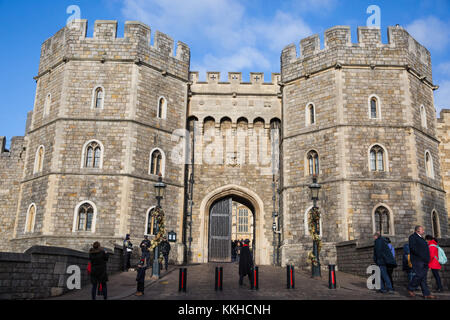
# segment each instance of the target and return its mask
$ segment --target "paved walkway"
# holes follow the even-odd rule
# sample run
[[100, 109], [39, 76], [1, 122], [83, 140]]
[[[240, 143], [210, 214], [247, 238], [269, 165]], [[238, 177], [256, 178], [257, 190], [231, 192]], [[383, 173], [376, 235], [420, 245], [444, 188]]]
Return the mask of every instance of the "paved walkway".
[[[393, 295], [380, 293], [367, 289], [365, 278], [337, 272], [338, 289], [334, 290], [328, 289], [328, 273], [324, 274], [322, 280], [312, 280], [309, 273], [295, 271], [296, 289], [286, 290], [286, 269], [272, 266], [261, 266], [259, 274], [260, 289], [256, 291], [250, 290], [248, 278], [245, 279], [243, 288], [238, 286], [238, 265], [229, 263], [219, 265], [224, 267], [223, 291], [217, 293], [214, 289], [215, 267], [220, 264], [206, 264], [186, 266], [188, 270], [187, 281], [187, 293], [178, 293], [178, 285], [179, 267], [171, 266], [167, 272], [163, 270], [161, 279], [146, 281], [145, 295], [139, 298], [134, 295], [136, 287], [135, 272], [122, 273], [110, 277], [108, 284], [109, 300], [386, 300], [413, 300], [407, 297], [407, 293], [405, 288], [396, 287], [397, 293]], [[78, 291], [69, 293], [61, 297], [52, 298], [58, 300], [85, 300], [90, 299], [90, 288], [84, 288]], [[439, 299], [450, 300], [450, 293], [446, 292], [441, 294], [435, 294]], [[417, 297], [412, 299], [423, 300], [421, 292], [417, 291]]]

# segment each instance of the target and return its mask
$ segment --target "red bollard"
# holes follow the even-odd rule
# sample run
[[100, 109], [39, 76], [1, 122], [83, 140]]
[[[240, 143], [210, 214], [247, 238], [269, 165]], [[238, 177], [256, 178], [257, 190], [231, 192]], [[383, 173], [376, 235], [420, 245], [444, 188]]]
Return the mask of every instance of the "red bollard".
[[329, 289], [336, 289], [336, 278], [335, 265], [329, 265]]
[[255, 290], [259, 290], [259, 268], [260, 267], [256, 266], [253, 271], [253, 289]]
[[287, 268], [287, 289], [294, 289], [295, 287], [295, 270], [294, 266], [290, 265], [288, 265]]
[[215, 272], [215, 291], [219, 291], [217, 290], [223, 291], [223, 267], [216, 267]]
[[187, 269], [185, 268], [180, 268], [179, 281], [179, 292], [186, 292], [187, 276]]

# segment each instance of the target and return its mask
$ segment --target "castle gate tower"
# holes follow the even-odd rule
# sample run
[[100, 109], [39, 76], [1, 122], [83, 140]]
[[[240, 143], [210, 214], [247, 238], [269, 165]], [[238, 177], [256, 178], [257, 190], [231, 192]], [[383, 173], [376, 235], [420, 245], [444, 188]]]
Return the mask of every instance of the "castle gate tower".
[[189, 97], [189, 126], [191, 133], [190, 145], [194, 144], [194, 166], [188, 166], [188, 176], [192, 176], [194, 181], [192, 194], [188, 192], [187, 200], [192, 200], [192, 223], [187, 236], [187, 250], [191, 252], [189, 259], [194, 262], [231, 262], [231, 240], [247, 238], [251, 240], [257, 264], [271, 264], [279, 242], [273, 243], [273, 212], [279, 209], [277, 201], [273, 201], [273, 197], [277, 197], [280, 174], [278, 167], [279, 151], [278, 140], [281, 121], [281, 106], [278, 74], [273, 74], [270, 82], [264, 82], [264, 73], [251, 73], [249, 83], [243, 82], [241, 73], [229, 73], [227, 82], [221, 82], [219, 72], [207, 72], [206, 82], [200, 82], [198, 73], [191, 71], [191, 83]]
[[[183, 196], [184, 166], [169, 161], [170, 151], [177, 145], [172, 139], [172, 131], [185, 127], [186, 119], [187, 88], [190, 52], [187, 46], [179, 41], [175, 53], [173, 40], [163, 33], [155, 32], [152, 46], [150, 28], [139, 22], [126, 22], [124, 38], [117, 37], [117, 21], [95, 21], [94, 37], [87, 37], [87, 20], [76, 20], [43, 43], [38, 76], [35, 105], [25, 139], [26, 150], [24, 171], [20, 186], [19, 201], [12, 242], [17, 250], [25, 250], [33, 245], [52, 245], [85, 250], [95, 241], [100, 241], [103, 246], [111, 248], [115, 243], [120, 244], [127, 233], [131, 234], [132, 242], [138, 245], [145, 234], [153, 235], [151, 210], [156, 204], [154, 185], [161, 173], [167, 186], [166, 198], [162, 202], [166, 215], [166, 229], [182, 234]], [[184, 259], [181, 241], [174, 246], [172, 258], [176, 261]]]
[[370, 241], [374, 232], [378, 231], [394, 240], [406, 240], [417, 223], [423, 225], [431, 232], [433, 215], [439, 220], [442, 234], [447, 234], [447, 216], [439, 160], [433, 89], [430, 53], [401, 27], [390, 27], [388, 31], [388, 43], [382, 43], [380, 29], [363, 27], [358, 28], [358, 43], [352, 43], [349, 27], [338, 26], [325, 31], [324, 49], [320, 48], [319, 35], [314, 35], [302, 40], [298, 58], [295, 45], [287, 46], [282, 53], [283, 117], [283, 140], [282, 144], [283, 164], [283, 238], [282, 242], [283, 264], [292, 263], [307, 265], [306, 257], [312, 246], [308, 228], [308, 215], [312, 205], [308, 188], [313, 174], [317, 175], [322, 188], [320, 196], [322, 250], [321, 257], [323, 265], [335, 262], [335, 243], [354, 239]]

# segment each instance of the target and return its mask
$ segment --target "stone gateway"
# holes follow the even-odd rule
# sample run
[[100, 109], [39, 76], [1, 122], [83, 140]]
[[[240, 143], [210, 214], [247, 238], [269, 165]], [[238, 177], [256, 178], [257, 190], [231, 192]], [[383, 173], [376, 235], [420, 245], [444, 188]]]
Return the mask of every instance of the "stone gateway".
[[370, 240], [373, 233], [378, 230], [395, 241], [405, 241], [416, 224], [424, 225], [428, 232], [440, 237], [448, 236], [448, 221], [442, 167], [450, 120], [444, 117], [437, 125], [433, 96], [437, 86], [433, 84], [430, 52], [399, 26], [388, 28], [388, 43], [382, 43], [380, 28], [358, 27], [358, 42], [352, 43], [350, 27], [338, 26], [326, 30], [323, 50], [317, 34], [300, 41], [300, 54], [293, 43], [281, 52], [281, 70], [266, 79], [263, 73], [251, 73], [249, 82], [244, 82], [240, 72], [230, 72], [226, 80], [217, 72], [208, 72], [202, 82], [198, 72], [190, 71], [190, 47], [179, 41], [175, 47], [172, 38], [158, 31], [152, 35], [150, 27], [135, 21], [126, 22], [124, 38], [117, 38], [117, 21], [96, 21], [93, 37], [87, 37], [87, 20], [75, 20], [42, 44], [34, 109], [28, 113], [25, 136], [13, 138], [9, 151], [5, 147], [5, 138], [0, 138], [0, 251], [22, 252], [35, 245], [87, 250], [95, 240], [112, 249], [129, 233], [134, 244], [139, 243], [145, 235], [154, 236], [157, 228], [152, 213], [156, 205], [154, 186], [160, 175], [167, 186], [166, 194], [161, 203], [166, 215], [166, 230], [178, 234], [169, 258], [176, 263], [191, 262], [232, 261], [231, 244], [233, 240], [250, 239], [255, 261], [258, 265], [275, 264], [305, 266], [312, 244], [308, 223], [312, 203], [308, 186], [316, 175], [322, 187], [318, 203], [321, 211], [320, 232], [323, 245], [320, 258], [323, 264], [336, 263], [336, 243], [357, 239]]

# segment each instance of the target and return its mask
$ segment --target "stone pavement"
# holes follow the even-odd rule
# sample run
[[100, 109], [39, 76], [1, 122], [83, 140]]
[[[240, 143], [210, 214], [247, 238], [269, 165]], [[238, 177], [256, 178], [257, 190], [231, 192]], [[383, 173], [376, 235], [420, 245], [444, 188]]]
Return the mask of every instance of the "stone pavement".
[[[234, 263], [193, 265], [187, 266], [188, 271], [187, 278], [187, 293], [178, 293], [178, 285], [179, 267], [171, 266], [167, 272], [163, 272], [160, 281], [151, 280], [146, 282], [145, 296], [139, 297], [134, 296], [136, 285], [135, 279], [136, 273], [130, 272], [111, 276], [108, 286], [110, 300], [415, 300], [423, 300], [421, 292], [417, 291], [417, 297], [412, 299], [407, 297], [407, 293], [405, 288], [396, 287], [397, 293], [393, 295], [380, 293], [367, 289], [366, 284], [367, 279], [340, 272], [336, 274], [338, 287], [335, 291], [328, 289], [328, 273], [322, 273], [322, 280], [313, 280], [308, 273], [296, 270], [295, 279], [296, 289], [286, 290], [286, 269], [272, 266], [261, 266], [259, 273], [260, 290], [251, 292], [247, 277], [244, 281], [244, 286], [240, 288], [238, 284], [238, 265]], [[53, 298], [60, 300], [83, 300], [90, 299], [90, 288], [85, 288], [80, 291], [69, 293], [61, 297]], [[223, 292], [218, 292], [214, 290], [215, 266], [224, 266]], [[439, 300], [450, 300], [450, 293], [446, 292], [441, 294], [436, 294]]]

